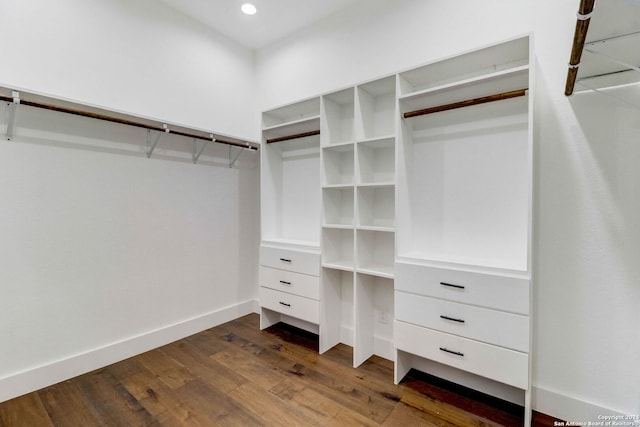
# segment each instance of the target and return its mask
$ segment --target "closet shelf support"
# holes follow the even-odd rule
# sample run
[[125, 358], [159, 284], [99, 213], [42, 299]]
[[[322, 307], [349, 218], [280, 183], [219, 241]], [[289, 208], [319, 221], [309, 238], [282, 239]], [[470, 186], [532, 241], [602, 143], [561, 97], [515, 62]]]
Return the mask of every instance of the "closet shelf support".
[[232, 158], [232, 146], [229, 146], [229, 168], [232, 168], [241, 155], [245, 150], [244, 148], [240, 148], [237, 154]]
[[13, 137], [13, 133], [15, 124], [15, 118], [17, 106], [20, 102], [20, 96], [18, 91], [12, 91], [12, 95], [13, 101], [7, 104], [8, 109], [7, 116], [6, 139], [10, 141]]
[[208, 143], [209, 142], [215, 142], [216, 140], [213, 136], [213, 134], [210, 134], [211, 141], [205, 140], [205, 141], [202, 146], [203, 147], [198, 147], [197, 139], [193, 137], [193, 148], [192, 155], [193, 163], [196, 164]]
[[635, 71], [640, 72], [640, 67], [634, 65], [618, 59], [612, 56], [587, 47], [583, 50], [591, 54], [602, 57], [612, 62], [625, 67], [631, 70]]
[[[147, 129], [146, 148], [146, 154], [147, 158], [151, 158], [151, 156], [156, 147], [159, 140], [162, 134], [162, 133], [158, 132], [155, 136], [155, 138], [154, 139], [151, 135], [151, 130]], [[164, 130], [165, 128], [165, 133], [169, 133], [168, 125], [164, 124], [163, 125]]]

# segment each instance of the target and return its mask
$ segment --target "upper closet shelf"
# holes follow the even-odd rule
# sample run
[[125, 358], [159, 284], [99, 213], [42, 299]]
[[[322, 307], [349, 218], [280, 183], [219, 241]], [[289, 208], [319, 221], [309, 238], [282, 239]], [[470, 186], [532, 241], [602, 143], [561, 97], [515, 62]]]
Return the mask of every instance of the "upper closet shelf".
[[302, 101], [295, 104], [279, 108], [263, 113], [263, 138], [266, 143], [273, 143], [315, 136], [320, 134], [320, 102], [318, 97], [313, 99]]
[[[147, 118], [63, 100], [51, 97], [5, 88], [0, 88], [0, 101], [8, 102], [9, 110], [9, 118], [6, 131], [6, 139], [11, 140], [13, 136], [15, 115], [19, 105], [100, 120], [123, 125], [141, 128], [157, 132], [155, 138], [147, 135], [147, 156], [150, 157], [159, 139], [162, 134], [172, 134], [194, 139], [193, 156], [194, 164], [198, 160], [207, 142], [214, 142], [251, 150], [258, 150], [258, 145], [238, 138], [174, 124]], [[196, 140], [206, 141], [202, 148], [197, 145]]]
[[489, 87], [493, 87], [499, 90], [502, 90], [498, 88], [514, 88], [527, 87], [529, 66], [523, 65], [516, 67], [498, 71], [492, 73], [476, 76], [458, 81], [452, 82], [406, 94], [400, 97], [399, 100], [408, 104], [428, 96], [456, 91], [464, 92], [464, 88], [472, 92], [472, 88], [480, 85], [484, 88]]
[[[640, 41], [640, 3], [626, 0], [610, 0], [596, 4], [594, 0], [581, 0], [579, 5], [564, 94], [568, 96], [575, 92], [594, 91], [616, 96], [604, 89], [640, 83], [640, 50], [636, 49]], [[640, 108], [640, 104], [636, 100], [619, 98], [624, 102]]]
[[[475, 77], [454, 83], [450, 83], [406, 95], [400, 98], [402, 113], [412, 110], [428, 110], [424, 114], [505, 99], [525, 95], [524, 91], [528, 90], [528, 66], [521, 66], [515, 68]], [[412, 115], [404, 114], [404, 119]]]

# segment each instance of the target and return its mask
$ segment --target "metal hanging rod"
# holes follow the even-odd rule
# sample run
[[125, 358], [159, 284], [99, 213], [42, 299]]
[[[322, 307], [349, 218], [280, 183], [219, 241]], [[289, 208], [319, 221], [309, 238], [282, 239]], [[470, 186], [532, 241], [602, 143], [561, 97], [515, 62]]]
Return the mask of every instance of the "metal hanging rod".
[[525, 88], [477, 98], [471, 99], [433, 107], [403, 113], [403, 119], [445, 111], [481, 104], [525, 96], [528, 89]]
[[577, 15], [577, 19], [569, 65], [565, 88], [565, 95], [569, 96], [573, 94], [574, 88], [583, 51], [592, 13], [594, 8], [595, 0], [581, 0]]
[[266, 140], [267, 144], [284, 141], [301, 138], [311, 136], [318, 135], [320, 134], [320, 130], [315, 130], [313, 131], [305, 132], [296, 134], [279, 137], [274, 138]]
[[[258, 150], [257, 146], [247, 142], [238, 142], [216, 137], [211, 134], [205, 135], [201, 135], [168, 128], [166, 125], [159, 126], [150, 124], [142, 123], [127, 119], [124, 119], [103, 114], [91, 112], [39, 102], [31, 101], [20, 98], [19, 104], [64, 113], [106, 121], [161, 132], [202, 140], [224, 144], [254, 150]], [[0, 95], [0, 101], [4, 101], [14, 103], [14, 98]]]

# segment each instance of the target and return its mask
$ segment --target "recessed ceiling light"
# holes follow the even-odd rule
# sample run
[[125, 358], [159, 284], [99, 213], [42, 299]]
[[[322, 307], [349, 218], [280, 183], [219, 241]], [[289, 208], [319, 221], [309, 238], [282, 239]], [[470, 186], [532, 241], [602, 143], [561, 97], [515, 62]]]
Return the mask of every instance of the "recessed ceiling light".
[[254, 15], [257, 11], [256, 7], [253, 4], [249, 3], [244, 3], [241, 7], [242, 12], [243, 12], [248, 15]]

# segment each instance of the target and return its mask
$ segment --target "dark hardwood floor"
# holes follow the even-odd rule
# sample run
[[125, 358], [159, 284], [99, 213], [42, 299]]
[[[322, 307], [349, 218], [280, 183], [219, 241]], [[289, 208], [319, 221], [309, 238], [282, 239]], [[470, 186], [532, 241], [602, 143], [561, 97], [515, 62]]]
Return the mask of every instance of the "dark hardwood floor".
[[[463, 389], [414, 371], [399, 385], [393, 385], [393, 363], [375, 356], [357, 369], [351, 367], [352, 349], [341, 344], [323, 355], [317, 355], [318, 337], [284, 325], [278, 325], [260, 332], [258, 315], [247, 316], [107, 367], [0, 404], [0, 426], [46, 427], [51, 426], [292, 426], [521, 426], [523, 421], [522, 408]], [[536, 413], [535, 426], [552, 426], [554, 419]]]

